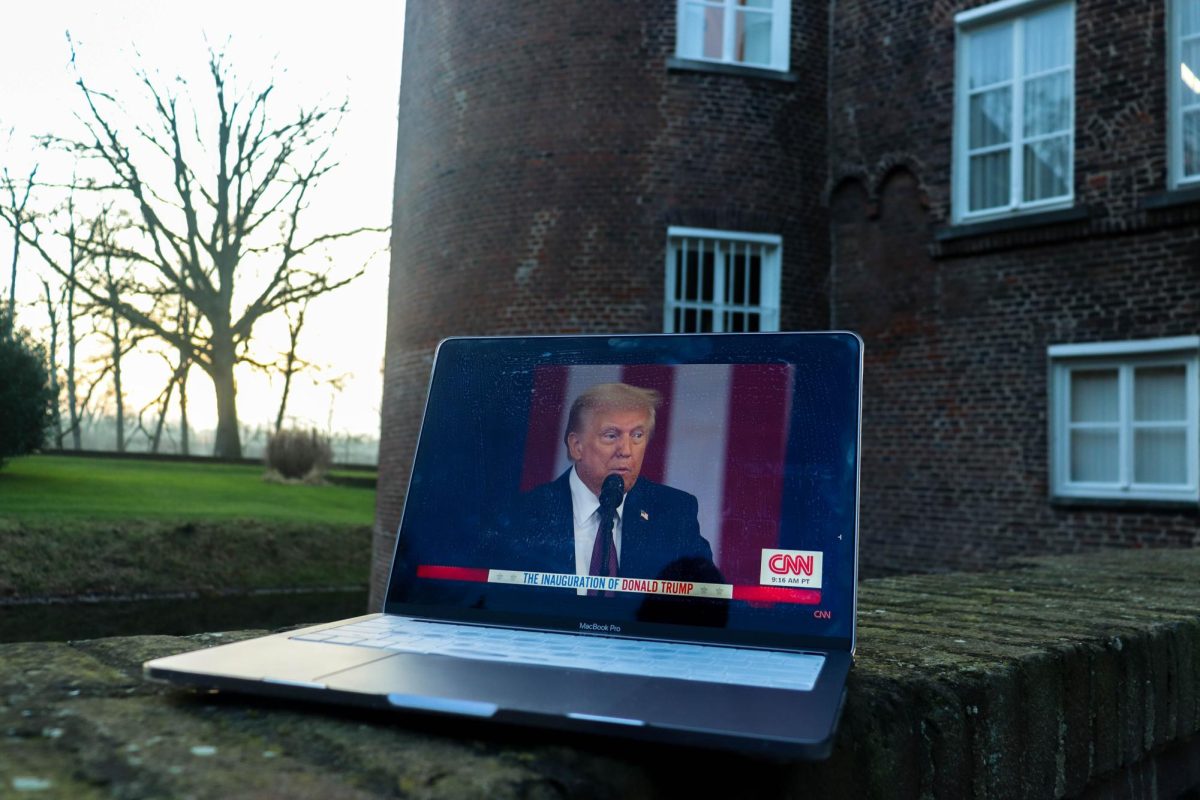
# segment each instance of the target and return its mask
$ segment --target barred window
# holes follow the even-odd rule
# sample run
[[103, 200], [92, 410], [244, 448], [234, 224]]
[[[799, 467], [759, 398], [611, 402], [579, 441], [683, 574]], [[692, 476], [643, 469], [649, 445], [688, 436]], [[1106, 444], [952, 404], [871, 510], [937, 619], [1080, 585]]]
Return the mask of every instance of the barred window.
[[779, 329], [779, 290], [782, 241], [780, 236], [671, 227], [668, 233], [664, 326], [665, 332], [742, 332], [775, 331]]

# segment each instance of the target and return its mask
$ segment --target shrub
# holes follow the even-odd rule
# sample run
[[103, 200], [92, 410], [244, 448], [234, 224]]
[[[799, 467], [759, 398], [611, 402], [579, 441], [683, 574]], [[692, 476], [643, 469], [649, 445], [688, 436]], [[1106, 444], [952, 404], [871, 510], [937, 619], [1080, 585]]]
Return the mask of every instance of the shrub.
[[52, 421], [54, 398], [49, 382], [43, 349], [30, 340], [27, 331], [15, 330], [11, 312], [0, 303], [0, 467], [7, 458], [32, 452], [42, 446], [46, 432]]
[[329, 439], [315, 430], [307, 431], [296, 429], [286, 429], [279, 431], [268, 438], [266, 450], [266, 462], [268, 467], [286, 478], [293, 479], [320, 479], [328, 469], [332, 462], [332, 450]]

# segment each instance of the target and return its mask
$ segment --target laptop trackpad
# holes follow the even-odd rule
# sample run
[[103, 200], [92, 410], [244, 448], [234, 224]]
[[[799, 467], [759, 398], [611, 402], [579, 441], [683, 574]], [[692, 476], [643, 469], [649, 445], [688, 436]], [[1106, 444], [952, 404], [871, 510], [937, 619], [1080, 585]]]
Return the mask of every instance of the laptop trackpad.
[[399, 653], [376, 661], [317, 678], [330, 689], [389, 696], [392, 706], [417, 710], [490, 717], [500, 710], [557, 715], [592, 715], [625, 719], [636, 722], [636, 705], [632, 699], [650, 682], [663, 682], [652, 678], [624, 675], [611, 675], [598, 671], [494, 662], [425, 654]]

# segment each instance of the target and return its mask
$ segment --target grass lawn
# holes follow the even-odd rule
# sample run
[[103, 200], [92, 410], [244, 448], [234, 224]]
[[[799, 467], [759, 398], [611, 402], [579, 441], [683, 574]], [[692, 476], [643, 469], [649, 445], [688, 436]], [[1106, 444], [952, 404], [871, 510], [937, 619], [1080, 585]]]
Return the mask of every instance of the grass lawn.
[[12, 519], [44, 519], [51, 516], [96, 519], [128, 519], [133, 518], [203, 520], [246, 518], [369, 525], [373, 522], [375, 494], [371, 489], [342, 486], [277, 485], [262, 480], [263, 467], [203, 463], [36, 455], [12, 459], [0, 472], [0, 517]]
[[6, 599], [89, 594], [126, 595], [171, 592], [235, 592], [249, 589], [365, 586], [368, 580], [375, 492], [369, 488], [273, 484], [262, 481], [262, 467], [185, 462], [44, 456], [15, 458], [0, 470], [0, 605]]

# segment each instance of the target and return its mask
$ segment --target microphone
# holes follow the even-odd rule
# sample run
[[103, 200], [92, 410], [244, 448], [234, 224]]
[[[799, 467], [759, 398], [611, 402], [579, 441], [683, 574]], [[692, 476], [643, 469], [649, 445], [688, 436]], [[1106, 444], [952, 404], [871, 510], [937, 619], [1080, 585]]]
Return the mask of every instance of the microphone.
[[612, 532], [615, 521], [616, 510], [622, 501], [624, 494], [624, 482], [620, 475], [614, 473], [607, 476], [603, 482], [599, 496], [601, 525], [597, 535], [601, 538], [600, 542], [601, 552], [601, 564], [607, 565], [611, 556], [609, 548], [612, 544]]
[[614, 473], [609, 475], [604, 479], [599, 497], [601, 508], [610, 512], [615, 510], [621, 503], [625, 492], [623, 480], [619, 474]]

